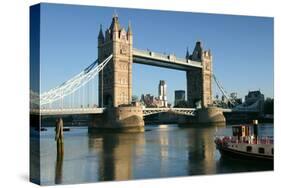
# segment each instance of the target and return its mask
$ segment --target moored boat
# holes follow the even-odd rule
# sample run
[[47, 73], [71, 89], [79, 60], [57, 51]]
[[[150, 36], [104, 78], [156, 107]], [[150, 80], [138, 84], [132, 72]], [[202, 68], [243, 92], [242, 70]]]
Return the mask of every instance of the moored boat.
[[215, 143], [217, 148], [220, 152], [222, 156], [226, 155], [234, 158], [255, 160], [273, 162], [274, 156], [274, 141], [272, 136], [259, 136], [257, 127], [258, 125], [256, 120], [253, 125], [244, 125], [236, 126], [232, 127], [232, 136], [215, 136]]

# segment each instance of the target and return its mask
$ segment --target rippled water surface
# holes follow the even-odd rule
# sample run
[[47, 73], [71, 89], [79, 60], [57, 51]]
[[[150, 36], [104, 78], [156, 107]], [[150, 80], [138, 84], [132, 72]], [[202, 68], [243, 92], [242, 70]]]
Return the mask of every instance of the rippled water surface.
[[[56, 149], [57, 145], [54, 139], [54, 127], [48, 127], [46, 131], [41, 132], [40, 150], [41, 183], [46, 185], [104, 181], [109, 180], [125, 180], [151, 178], [182, 176], [227, 173], [272, 170], [273, 166], [243, 160], [227, 158], [221, 158], [219, 151], [216, 149], [213, 141], [214, 135], [231, 134], [231, 126], [224, 127], [220, 126], [215, 126], [201, 127], [195, 126], [188, 128], [180, 128], [176, 125], [148, 125], [144, 133], [88, 133], [88, 128], [84, 127], [74, 127], [68, 132], [64, 133], [64, 155], [57, 155]], [[258, 127], [261, 135], [273, 136], [273, 128], [272, 124], [264, 124]]]

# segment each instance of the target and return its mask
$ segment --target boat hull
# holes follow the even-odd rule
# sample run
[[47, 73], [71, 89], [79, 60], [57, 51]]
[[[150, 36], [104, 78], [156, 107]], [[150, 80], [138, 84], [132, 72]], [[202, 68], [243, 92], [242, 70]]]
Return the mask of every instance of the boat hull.
[[253, 160], [257, 161], [261, 161], [266, 162], [273, 163], [274, 158], [271, 156], [262, 155], [251, 153], [239, 151], [224, 147], [218, 147], [218, 149], [223, 157], [224, 156], [225, 156], [237, 159]]

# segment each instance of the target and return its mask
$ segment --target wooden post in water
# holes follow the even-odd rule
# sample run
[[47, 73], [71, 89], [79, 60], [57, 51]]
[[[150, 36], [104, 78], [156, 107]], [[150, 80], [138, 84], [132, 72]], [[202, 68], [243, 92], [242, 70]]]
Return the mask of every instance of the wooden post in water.
[[55, 184], [60, 184], [62, 183], [63, 171], [63, 160], [64, 156], [63, 151], [63, 143], [56, 145], [58, 146], [57, 151], [57, 156], [55, 170]]
[[55, 139], [57, 143], [57, 156], [55, 172], [55, 184], [61, 184], [62, 182], [62, 169], [63, 163], [64, 151], [63, 134], [63, 122], [62, 118], [60, 118], [56, 120], [55, 135]]
[[62, 118], [60, 118], [56, 121], [56, 125], [55, 132], [56, 132], [55, 139], [57, 143], [57, 155], [62, 155], [64, 153], [63, 140], [63, 122]]

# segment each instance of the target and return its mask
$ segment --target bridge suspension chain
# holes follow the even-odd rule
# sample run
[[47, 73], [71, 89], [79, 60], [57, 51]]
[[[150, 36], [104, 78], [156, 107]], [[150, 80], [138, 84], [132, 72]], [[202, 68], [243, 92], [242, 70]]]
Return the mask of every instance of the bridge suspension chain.
[[[61, 99], [62, 101], [65, 96], [68, 96], [72, 94], [73, 94], [80, 88], [86, 84], [96, 76], [108, 63], [112, 58], [113, 55], [111, 53], [104, 61], [97, 65], [98, 59], [80, 73], [75, 76], [67, 81], [56, 87], [48, 91], [41, 94], [40, 97], [40, 103], [41, 107], [43, 105], [50, 104]], [[85, 91], [82, 91], [82, 103], [83, 99]]]
[[233, 106], [237, 105], [236, 101], [228, 97], [227, 93], [224, 89], [222, 85], [218, 80], [214, 74], [212, 74], [213, 78], [219, 89], [222, 93], [225, 98], [233, 105], [235, 105]]

